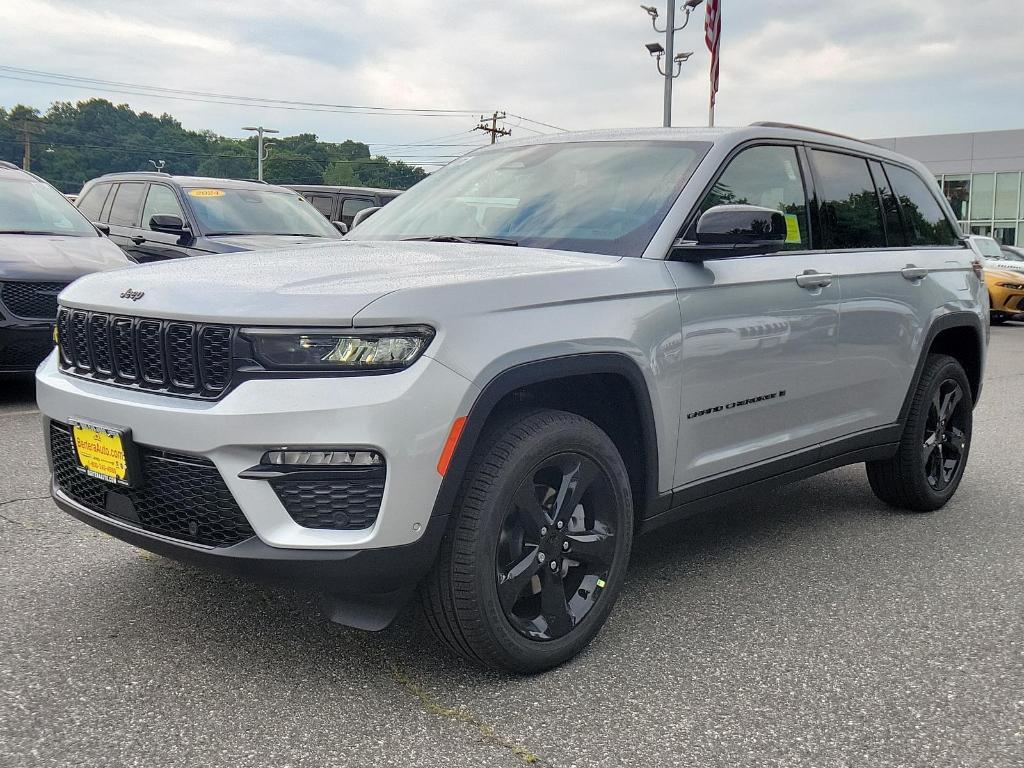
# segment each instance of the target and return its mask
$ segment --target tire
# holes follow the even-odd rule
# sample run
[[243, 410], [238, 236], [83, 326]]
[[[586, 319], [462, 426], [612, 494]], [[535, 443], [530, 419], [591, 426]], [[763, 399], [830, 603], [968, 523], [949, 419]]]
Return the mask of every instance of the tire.
[[898, 509], [915, 512], [927, 512], [937, 510], [946, 504], [957, 490], [967, 463], [971, 445], [973, 398], [966, 374], [958, 361], [946, 355], [929, 354], [913, 398], [896, 455], [890, 459], [866, 463], [867, 476], [872, 490], [879, 499]]
[[1009, 316], [1001, 312], [990, 312], [990, 325], [997, 326], [1005, 324], [1010, 318]]
[[578, 654], [599, 632], [621, 591], [633, 537], [633, 505], [629, 479], [623, 460], [609, 437], [593, 423], [577, 415], [556, 410], [524, 409], [507, 414], [486, 431], [472, 458], [436, 562], [421, 591], [421, 603], [431, 629], [452, 650], [475, 663], [517, 674], [537, 673], [554, 667]]

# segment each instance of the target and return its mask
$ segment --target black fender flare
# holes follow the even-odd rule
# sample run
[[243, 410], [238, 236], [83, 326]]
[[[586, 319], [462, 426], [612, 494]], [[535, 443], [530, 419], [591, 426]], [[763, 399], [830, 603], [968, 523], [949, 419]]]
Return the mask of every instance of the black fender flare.
[[488, 420], [501, 400], [510, 393], [525, 386], [577, 376], [592, 374], [614, 374], [623, 377], [632, 390], [638, 408], [642, 440], [646, 454], [645, 479], [646, 498], [639, 501], [638, 507], [649, 507], [658, 496], [659, 457], [657, 439], [657, 430], [650, 393], [645, 379], [637, 363], [626, 354], [611, 352], [593, 352], [546, 358], [513, 366], [494, 376], [484, 387], [471, 408], [435, 500], [432, 512], [432, 519], [448, 515], [453, 507], [467, 468]]
[[984, 326], [981, 319], [977, 314], [967, 311], [957, 311], [942, 315], [935, 319], [929, 328], [897, 421], [901, 426], [905, 423], [927, 358], [936, 338], [941, 332], [955, 328], [970, 328], [976, 333], [979, 347], [981, 369], [979, 373], [976, 391], [974, 393], [975, 406], [980, 398], [983, 381], [985, 352], [987, 344]]

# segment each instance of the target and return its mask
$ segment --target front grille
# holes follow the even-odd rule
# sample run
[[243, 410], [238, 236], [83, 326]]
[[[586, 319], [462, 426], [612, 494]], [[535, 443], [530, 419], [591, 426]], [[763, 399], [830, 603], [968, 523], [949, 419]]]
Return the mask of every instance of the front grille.
[[215, 466], [207, 460], [197, 457], [171, 453], [138, 445], [141, 478], [137, 487], [127, 488], [90, 477], [79, 469], [69, 427], [51, 421], [49, 434], [54, 476], [58, 487], [71, 499], [97, 513], [124, 520], [147, 531], [176, 539], [212, 547], [224, 547], [234, 545], [255, 535]]
[[6, 369], [15, 370], [28, 370], [37, 367], [53, 349], [52, 341], [45, 340], [22, 340], [14, 341], [0, 348], [0, 370]]
[[67, 372], [92, 379], [120, 385], [190, 397], [217, 398], [229, 387], [233, 370], [232, 351], [232, 331], [230, 327], [143, 318], [124, 317], [61, 307], [57, 316], [58, 335], [61, 354], [61, 367]]
[[15, 316], [25, 319], [55, 320], [58, 308], [57, 294], [68, 284], [61, 282], [5, 282], [0, 285], [0, 302]]
[[380, 509], [386, 479], [381, 475], [365, 479], [297, 480], [292, 479], [271, 482], [272, 486], [290, 516], [300, 526], [316, 529], [353, 530], [365, 529], [373, 526]]

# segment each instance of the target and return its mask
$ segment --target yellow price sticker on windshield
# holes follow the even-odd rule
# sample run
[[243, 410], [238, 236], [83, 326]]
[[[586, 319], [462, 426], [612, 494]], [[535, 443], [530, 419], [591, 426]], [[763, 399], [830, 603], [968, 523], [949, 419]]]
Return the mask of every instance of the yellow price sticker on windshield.
[[225, 195], [224, 190], [214, 189], [193, 189], [189, 191], [190, 196], [202, 198], [215, 197], [220, 197]]
[[802, 242], [798, 218], [795, 214], [785, 214], [785, 217], [787, 230], [785, 242], [788, 244], [798, 244]]

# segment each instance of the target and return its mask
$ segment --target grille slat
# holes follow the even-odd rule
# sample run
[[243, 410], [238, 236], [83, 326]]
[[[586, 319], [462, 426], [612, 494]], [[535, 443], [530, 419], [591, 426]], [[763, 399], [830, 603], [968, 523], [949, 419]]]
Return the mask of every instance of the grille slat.
[[234, 368], [232, 358], [232, 329], [224, 326], [207, 326], [186, 322], [124, 317], [62, 308], [57, 315], [58, 334], [61, 353], [61, 366], [66, 372], [109, 383], [189, 397], [217, 398], [230, 386]]
[[60, 282], [0, 282], [0, 302], [15, 316], [26, 319], [52, 320], [57, 317], [58, 306], [57, 295], [68, 284]]
[[213, 547], [231, 546], [254, 536], [254, 532], [214, 464], [199, 457], [173, 454], [138, 445], [142, 482], [135, 488], [115, 486], [87, 475], [78, 470], [70, 429], [61, 423], [50, 422], [50, 447], [55, 480], [62, 491], [75, 501], [98, 513], [123, 519], [148, 531], [181, 540]]

